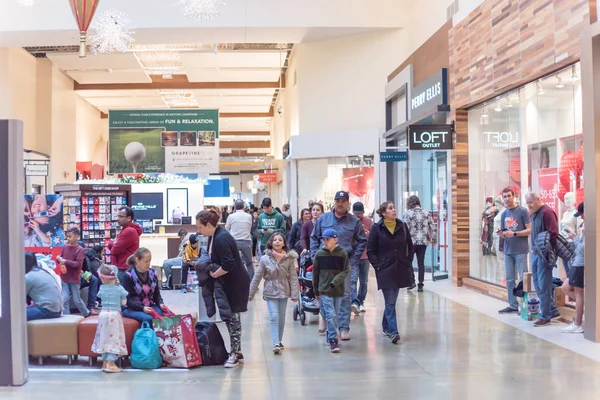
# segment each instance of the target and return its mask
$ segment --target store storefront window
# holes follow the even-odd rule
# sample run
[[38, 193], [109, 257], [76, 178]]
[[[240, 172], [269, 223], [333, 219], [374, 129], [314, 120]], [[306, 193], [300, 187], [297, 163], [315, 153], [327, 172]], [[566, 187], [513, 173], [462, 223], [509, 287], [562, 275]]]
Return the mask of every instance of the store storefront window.
[[309, 200], [323, 203], [326, 211], [330, 211], [333, 207], [335, 193], [340, 190], [349, 191], [351, 204], [360, 200], [365, 206], [366, 215], [371, 216], [375, 207], [375, 193], [374, 158], [371, 154], [362, 156], [355, 156], [315, 159], [298, 160], [298, 209], [307, 208]]
[[[573, 216], [577, 204], [583, 201], [583, 159], [582, 102], [579, 63], [564, 70], [494, 99], [469, 111], [469, 170], [471, 245], [471, 257], [470, 276], [496, 284], [505, 285], [504, 261], [500, 240], [496, 233], [500, 226], [500, 215], [504, 208], [501, 196], [503, 189], [509, 187], [514, 190], [520, 203], [525, 206], [524, 198], [527, 191], [534, 191], [557, 213], [561, 230], [568, 226], [577, 232], [580, 224]], [[564, 278], [564, 271], [561, 265], [558, 275]]]

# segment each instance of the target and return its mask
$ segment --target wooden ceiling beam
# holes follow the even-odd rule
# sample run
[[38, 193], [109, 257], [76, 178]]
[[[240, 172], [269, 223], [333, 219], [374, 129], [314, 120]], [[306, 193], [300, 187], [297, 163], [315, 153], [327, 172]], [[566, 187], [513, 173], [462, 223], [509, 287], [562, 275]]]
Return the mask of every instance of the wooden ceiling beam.
[[267, 82], [187, 82], [179, 80], [173, 81], [163, 81], [147, 83], [117, 83], [95, 84], [81, 84], [75, 81], [74, 84], [74, 90], [78, 91], [93, 90], [168, 90], [221, 89], [278, 89], [280, 85], [279, 81]]
[[225, 141], [221, 140], [219, 143], [220, 148], [239, 149], [250, 149], [248, 148], [265, 149], [270, 148], [270, 140], [264, 141], [260, 140], [258, 141]]

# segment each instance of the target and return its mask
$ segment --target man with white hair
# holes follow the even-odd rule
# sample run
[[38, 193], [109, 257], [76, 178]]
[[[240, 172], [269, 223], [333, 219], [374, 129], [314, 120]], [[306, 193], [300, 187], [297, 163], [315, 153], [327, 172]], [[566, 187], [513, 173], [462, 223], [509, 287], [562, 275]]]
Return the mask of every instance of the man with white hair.
[[[552, 318], [556, 318], [560, 316], [559, 312], [554, 303], [552, 292], [553, 290], [552, 273], [554, 265], [548, 265], [539, 255], [539, 251], [532, 251], [531, 256], [532, 280], [540, 300], [541, 318], [534, 322], [534, 327], [540, 327], [550, 325]], [[554, 211], [542, 202], [538, 194], [530, 191], [525, 197], [526, 202], [531, 214], [531, 236], [532, 248], [536, 250], [538, 235], [548, 231], [550, 248], [545, 251], [555, 251], [558, 235], [558, 220]]]

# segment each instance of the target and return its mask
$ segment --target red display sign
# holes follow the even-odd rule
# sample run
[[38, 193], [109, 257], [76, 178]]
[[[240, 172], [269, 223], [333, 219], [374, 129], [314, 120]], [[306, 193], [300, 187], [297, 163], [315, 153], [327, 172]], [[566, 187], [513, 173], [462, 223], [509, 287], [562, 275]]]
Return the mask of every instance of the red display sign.
[[539, 187], [540, 197], [541, 201], [550, 207], [558, 214], [559, 205], [558, 192], [558, 168], [546, 168], [539, 170]]
[[276, 183], [277, 181], [277, 173], [260, 173], [259, 176], [259, 182], [264, 183]]

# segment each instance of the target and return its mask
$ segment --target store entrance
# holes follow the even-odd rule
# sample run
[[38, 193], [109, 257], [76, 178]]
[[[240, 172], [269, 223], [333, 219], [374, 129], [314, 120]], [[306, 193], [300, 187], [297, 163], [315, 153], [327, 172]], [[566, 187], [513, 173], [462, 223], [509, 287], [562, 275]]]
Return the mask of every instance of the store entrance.
[[[412, 151], [410, 155], [409, 180], [409, 196], [414, 195], [419, 197], [422, 208], [430, 214], [436, 226], [437, 242], [434, 246], [428, 246], [425, 258], [425, 264], [426, 278], [429, 273], [433, 281], [444, 279], [448, 279], [448, 271], [451, 267], [452, 257], [449, 245], [451, 238], [451, 225], [449, 219], [448, 205], [450, 201], [450, 191], [449, 182], [451, 182], [449, 161], [450, 159], [448, 151]], [[415, 259], [412, 267], [417, 271], [417, 264]]]

